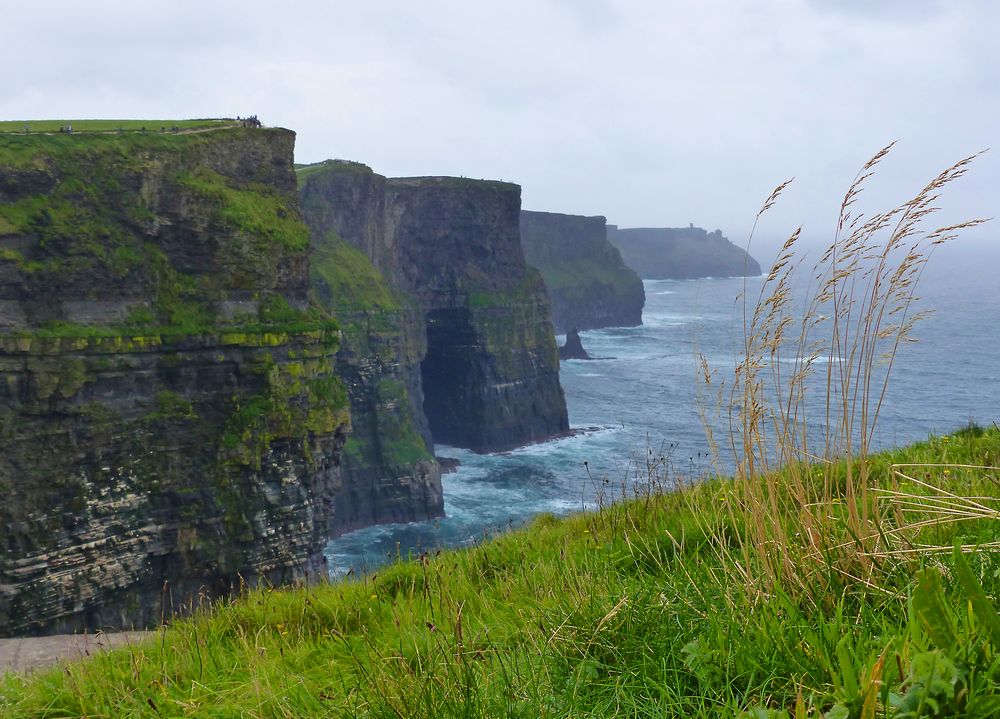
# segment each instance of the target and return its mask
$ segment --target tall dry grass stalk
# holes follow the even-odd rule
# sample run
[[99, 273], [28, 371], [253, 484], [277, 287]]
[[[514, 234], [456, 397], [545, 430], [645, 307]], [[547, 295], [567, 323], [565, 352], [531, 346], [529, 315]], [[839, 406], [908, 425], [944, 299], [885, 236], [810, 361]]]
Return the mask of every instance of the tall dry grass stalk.
[[[719, 543], [746, 585], [756, 592], [782, 591], [808, 601], [819, 601], [833, 582], [879, 588], [878, 572], [893, 548], [883, 522], [885, 511], [871, 491], [868, 457], [896, 358], [921, 315], [913, 310], [918, 280], [934, 248], [983, 220], [927, 229], [942, 190], [965, 173], [976, 156], [967, 157], [943, 171], [910, 200], [886, 212], [866, 215], [857, 209], [859, 198], [881, 162], [892, 148], [889, 144], [864, 165], [842, 200], [835, 236], [808, 277], [810, 289], [804, 299], [795, 295], [803, 268], [797, 257], [801, 228], [790, 235], [766, 277], [754, 305], [743, 296], [744, 334], [732, 384], [720, 388], [703, 359], [704, 380], [715, 385], [730, 426], [727, 449], [735, 459], [736, 479], [725, 502], [735, 533]], [[788, 182], [778, 186], [764, 204], [756, 221], [779, 199]]]

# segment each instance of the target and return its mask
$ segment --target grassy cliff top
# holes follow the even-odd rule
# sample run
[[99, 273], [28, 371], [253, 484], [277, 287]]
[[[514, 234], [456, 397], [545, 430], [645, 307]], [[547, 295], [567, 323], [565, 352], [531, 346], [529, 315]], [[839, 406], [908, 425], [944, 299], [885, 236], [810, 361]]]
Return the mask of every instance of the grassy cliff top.
[[520, 184], [498, 180], [479, 179], [463, 177], [447, 176], [415, 176], [413, 177], [406, 177], [390, 178], [389, 182], [395, 185], [411, 187], [434, 186], [456, 188], [492, 188], [510, 191], [520, 191]]
[[300, 183], [317, 174], [324, 172], [354, 172], [366, 174], [374, 174], [372, 168], [362, 163], [354, 161], [338, 159], [329, 159], [314, 163], [304, 164], [296, 164], [294, 168]]
[[[757, 593], [752, 558], [742, 555], [735, 544], [753, 518], [742, 515], [740, 484], [716, 479], [676, 490], [664, 459], [651, 452], [652, 480], [675, 490], [645, 495], [565, 520], [544, 516], [526, 528], [460, 551], [429, 552], [359, 580], [293, 590], [258, 591], [172, 626], [148, 643], [27, 677], [0, 680], [0, 714], [6, 717], [131, 716], [611, 717], [744, 716], [770, 719], [871, 716], [996, 716], [994, 712], [950, 711], [990, 701], [999, 688], [988, 668], [998, 660], [997, 616], [990, 605], [1000, 589], [1000, 557], [984, 552], [964, 560], [925, 547], [987, 542], [997, 537], [996, 517], [924, 524], [907, 534], [896, 559], [882, 558], [878, 573], [850, 565], [831, 565], [812, 602], [792, 592]], [[872, 486], [922, 499], [931, 518], [942, 510], [929, 489], [892, 472], [899, 463], [920, 463], [904, 473], [984, 503], [1000, 496], [995, 480], [974, 476], [968, 465], [992, 465], [1000, 454], [1000, 431], [971, 428], [869, 458]], [[909, 711], [929, 698], [950, 713]], [[836, 482], [850, 467], [844, 462], [824, 476]], [[775, 510], [788, 516], [803, 509], [790, 502]]]
[[28, 133], [59, 133], [66, 127], [71, 127], [73, 132], [90, 133], [139, 132], [145, 130], [149, 132], [158, 132], [162, 127], [169, 131], [175, 128], [182, 131], [213, 129], [239, 126], [239, 121], [229, 118], [212, 119], [164, 120], [121, 119], [31, 120], [18, 120], [0, 121], [0, 133]]
[[[2, 298], [16, 308], [1, 332], [51, 332], [60, 337], [116, 333], [186, 335], [216, 331], [220, 325], [257, 323], [264, 300], [286, 298], [297, 308], [304, 304], [307, 284], [305, 265], [310, 236], [298, 213], [292, 164], [294, 134], [285, 129], [245, 127], [232, 121], [191, 121], [202, 128], [148, 132], [138, 130], [78, 132], [0, 132], [0, 275], [5, 280]], [[110, 315], [79, 308], [96, 302], [115, 307]], [[281, 323], [314, 324], [285, 311]], [[120, 121], [93, 121], [92, 127], [119, 125]]]
[[[39, 130], [29, 123], [30, 132], [23, 132], [24, 123], [6, 121], [0, 124], [0, 182], [4, 181], [3, 172], [27, 168], [41, 169], [40, 158], [50, 158], [58, 164], [67, 160], [76, 162], [96, 152], [128, 158], [138, 163], [141, 152], [162, 150], [175, 151], [198, 144], [207, 145], [222, 136], [229, 137], [242, 133], [255, 136], [294, 135], [291, 131], [281, 128], [244, 128], [239, 122], [226, 120], [191, 120], [188, 127], [179, 126], [175, 132], [173, 124], [150, 126], [148, 121], [126, 121], [135, 125], [118, 130], [120, 121], [84, 121], [93, 123], [95, 128], [110, 128], [79, 131], [74, 122], [72, 133], [60, 132], [58, 128], [66, 121], [50, 121], [52, 129]], [[147, 130], [141, 130], [145, 123]]]

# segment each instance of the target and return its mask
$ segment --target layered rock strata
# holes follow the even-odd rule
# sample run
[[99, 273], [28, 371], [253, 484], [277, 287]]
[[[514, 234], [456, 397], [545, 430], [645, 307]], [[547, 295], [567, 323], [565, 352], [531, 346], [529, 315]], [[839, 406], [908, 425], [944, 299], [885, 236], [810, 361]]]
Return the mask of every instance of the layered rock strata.
[[590, 217], [542, 212], [522, 211], [520, 217], [521, 240], [527, 262], [541, 271], [552, 304], [553, 322], [557, 333], [566, 333], [574, 327], [585, 330], [619, 326], [636, 326], [641, 324], [645, 297], [642, 282], [633, 270], [624, 264], [618, 250], [608, 242], [605, 217]]
[[325, 575], [322, 549], [331, 530], [334, 498], [340, 488], [340, 456], [349, 426], [346, 392], [335, 370], [340, 330], [327, 314], [309, 306], [308, 231], [299, 218], [292, 160], [294, 134], [289, 131], [233, 128], [193, 134], [0, 135], [0, 495], [0, 635], [143, 626], [246, 584], [293, 582]]
[[[311, 280], [315, 302], [335, 315], [343, 326], [343, 340], [337, 355], [338, 374], [344, 379], [350, 399], [353, 429], [346, 445], [342, 469], [343, 483], [335, 498], [336, 532], [379, 523], [422, 520], [444, 514], [439, 468], [434, 458], [430, 430], [424, 413], [420, 363], [426, 352], [426, 335], [420, 310], [400, 292], [393, 290], [366, 252], [346, 242], [339, 233], [343, 231], [359, 245], [372, 248], [382, 240], [384, 188], [370, 172], [358, 174], [358, 183], [341, 182], [348, 174], [317, 172], [315, 167], [300, 170], [302, 209], [312, 237]], [[386, 251], [372, 254], [388, 262]]]
[[415, 308], [417, 321], [411, 328], [425, 352], [420, 355], [420, 378], [411, 372], [406, 386], [414, 428], [429, 426], [434, 441], [482, 451], [501, 450], [561, 434], [569, 430], [565, 402], [558, 380], [558, 358], [552, 330], [549, 305], [539, 273], [525, 264], [519, 233], [520, 188], [513, 184], [439, 177], [386, 179], [360, 164], [330, 161], [300, 170], [302, 205], [315, 235], [335, 236], [365, 254], [403, 304]]
[[710, 233], [693, 225], [687, 228], [641, 228], [621, 229], [614, 226], [608, 226], [608, 240], [619, 249], [624, 262], [644, 279], [691, 279], [709, 277], [757, 276], [761, 274], [759, 263], [743, 249], [733, 244], [717, 230]]

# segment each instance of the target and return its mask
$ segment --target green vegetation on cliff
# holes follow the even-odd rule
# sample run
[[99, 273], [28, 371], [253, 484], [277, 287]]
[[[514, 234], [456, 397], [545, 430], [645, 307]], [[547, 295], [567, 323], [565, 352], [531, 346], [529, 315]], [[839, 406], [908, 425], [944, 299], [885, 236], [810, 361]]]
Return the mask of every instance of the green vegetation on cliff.
[[589, 217], [554, 213], [522, 211], [520, 219], [521, 239], [526, 261], [541, 271], [552, 305], [553, 323], [558, 334], [574, 329], [591, 329], [615, 326], [634, 326], [640, 324], [645, 298], [642, 282], [634, 271], [625, 266], [617, 249], [609, 243], [606, 219], [600, 216]]
[[322, 570], [322, 548], [329, 536], [333, 499], [340, 486], [337, 463], [349, 422], [346, 389], [334, 370], [340, 328], [329, 312], [309, 302], [308, 230], [299, 217], [293, 161], [294, 134], [287, 130], [237, 127], [224, 121], [174, 133], [107, 132], [96, 125], [74, 133], [0, 132], [0, 491], [14, 500], [0, 508], [0, 636], [147, 625], [186, 608], [199, 596], [221, 596], [244, 584], [299, 582]]
[[[51, 336], [203, 334], [228, 325], [250, 330], [276, 326], [275, 319], [253, 308], [280, 299], [287, 290], [279, 285], [304, 259], [310, 240], [288, 187], [294, 180], [289, 167], [284, 178], [265, 165], [240, 169], [241, 153], [286, 142], [287, 131], [239, 128], [228, 121], [192, 121], [184, 127], [206, 128], [212, 132], [149, 134], [131, 131], [120, 134], [0, 134], [0, 265], [9, 298], [36, 306], [30, 322], [22, 322], [13, 331]], [[67, 300], [88, 301], [110, 293], [120, 297], [118, 315], [83, 320], [71, 317], [50, 301], [53, 288]], [[279, 319], [291, 332], [337, 328], [328, 317], [305, 310]], [[243, 313], [221, 313], [223, 304], [233, 292], [254, 293]], [[201, 245], [179, 246], [186, 238], [175, 237], [171, 227], [187, 223], [197, 228]]]
[[617, 292], [633, 291], [637, 285], [633, 273], [620, 271], [622, 268], [606, 262], [595, 262], [579, 259], [572, 259], [544, 269], [543, 276], [547, 287], [561, 292], [574, 291], [584, 292], [596, 285], [611, 288]]
[[314, 244], [310, 259], [310, 267], [313, 288], [322, 303], [341, 312], [376, 310], [399, 310], [402, 304], [389, 287], [386, 281], [363, 252], [347, 243], [333, 230], [329, 230], [321, 241]]
[[[363, 580], [299, 590], [250, 592], [239, 600], [175, 624], [150, 642], [26, 678], [10, 676], [0, 686], [0, 711], [7, 717], [124, 716], [400, 716], [475, 717], [734, 716], [747, 709], [752, 717], [861, 717], [877, 706], [926, 707], [910, 716], [990, 716], [997, 687], [990, 668], [1000, 649], [986, 601], [971, 588], [963, 563], [991, 597], [1000, 595], [1000, 558], [984, 552], [958, 564], [950, 554], [903, 554], [877, 587], [858, 583], [831, 567], [816, 604], [787, 593], [757, 594], [751, 581], [732, 584], [727, 547], [741, 531], [729, 507], [741, 494], [730, 482], [711, 481], [676, 492], [650, 494], [568, 519], [540, 518], [528, 527], [472, 548], [404, 561]], [[1000, 500], [996, 484], [963, 465], [995, 465], [1000, 454], [1000, 431], [971, 428], [870, 458], [873, 485], [931, 501], [937, 493], [912, 481], [899, 482], [899, 466], [919, 462], [943, 490]], [[957, 523], [933, 522], [907, 536], [914, 546], [995, 541], [995, 517]], [[663, 458], [650, 454], [653, 487], [670, 485]], [[848, 465], [842, 463], [831, 476], [844, 478]], [[932, 714], [930, 701], [949, 710]]]
[[300, 186], [305, 184], [311, 177], [322, 174], [332, 172], [359, 172], [367, 174], [372, 174], [372, 170], [369, 166], [359, 162], [344, 160], [331, 159], [309, 164], [296, 164], [294, 168], [300, 184]]
[[195, 173], [183, 176], [180, 180], [181, 184], [200, 195], [214, 206], [216, 213], [212, 219], [222, 224], [237, 228], [247, 237], [263, 245], [256, 252], [266, 252], [267, 244], [276, 243], [291, 250], [306, 250], [309, 245], [309, 232], [299, 218], [294, 198], [284, 195], [265, 185], [253, 183], [245, 187], [233, 187], [219, 173], [200, 167]]

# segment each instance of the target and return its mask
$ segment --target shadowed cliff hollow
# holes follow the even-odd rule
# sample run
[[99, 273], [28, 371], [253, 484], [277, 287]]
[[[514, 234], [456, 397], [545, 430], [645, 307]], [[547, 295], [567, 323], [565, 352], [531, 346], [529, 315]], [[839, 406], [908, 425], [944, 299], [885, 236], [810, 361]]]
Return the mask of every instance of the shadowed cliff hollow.
[[762, 274], [759, 264], [741, 248], [734, 245], [717, 230], [708, 234], [704, 229], [692, 226], [687, 228], [646, 228], [620, 229], [615, 226], [608, 226], [608, 240], [619, 249], [624, 262], [644, 279], [690, 279], [706, 277], [754, 276]]
[[356, 163], [330, 161], [300, 169], [302, 206], [315, 237], [330, 247], [342, 242], [362, 252], [404, 302], [416, 309], [415, 322], [405, 334], [415, 338], [405, 364], [419, 358], [419, 378], [412, 364], [404, 382], [414, 428], [429, 427], [435, 441], [482, 451], [502, 450], [567, 432], [567, 410], [558, 378], [558, 360], [548, 304], [540, 274], [525, 264], [519, 237], [520, 188], [514, 184], [449, 178], [415, 178], [387, 179]]
[[618, 250], [608, 242], [605, 217], [589, 217], [542, 212], [522, 211], [520, 216], [521, 238], [527, 262], [541, 271], [552, 304], [553, 322], [557, 333], [566, 333], [575, 328], [582, 330], [608, 327], [641, 325], [645, 297], [642, 282], [633, 270], [625, 266]]
[[197, 596], [216, 596], [243, 582], [290, 582], [325, 573], [321, 551], [331, 529], [333, 500], [340, 483], [338, 463], [348, 427], [347, 396], [333, 364], [340, 333], [327, 313], [309, 306], [308, 230], [299, 217], [292, 160], [294, 133], [284, 130], [222, 128], [193, 134], [0, 135], [0, 496], [0, 635], [152, 624]]

